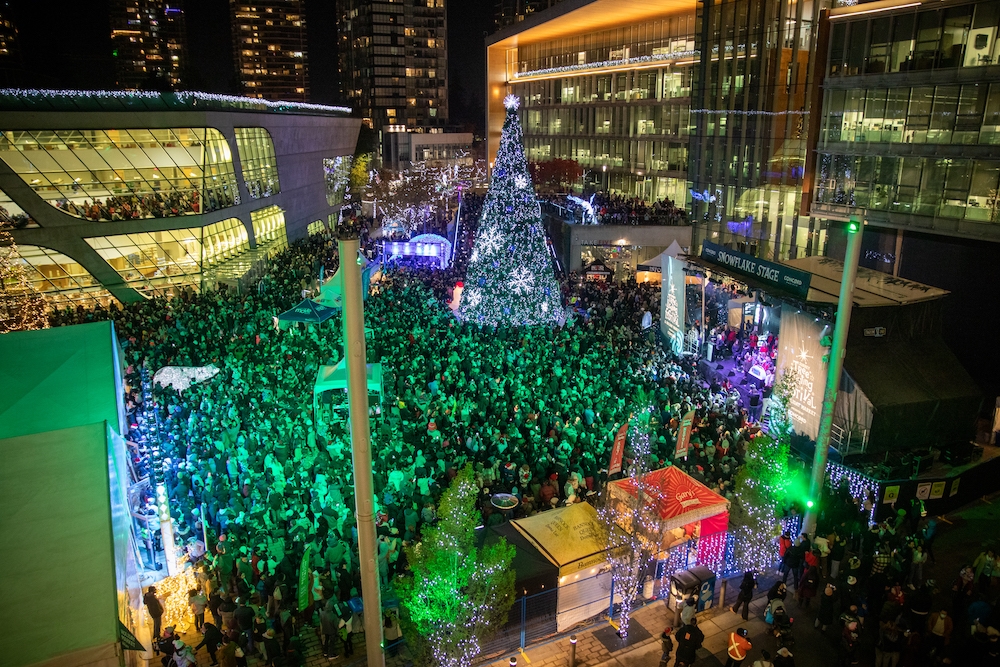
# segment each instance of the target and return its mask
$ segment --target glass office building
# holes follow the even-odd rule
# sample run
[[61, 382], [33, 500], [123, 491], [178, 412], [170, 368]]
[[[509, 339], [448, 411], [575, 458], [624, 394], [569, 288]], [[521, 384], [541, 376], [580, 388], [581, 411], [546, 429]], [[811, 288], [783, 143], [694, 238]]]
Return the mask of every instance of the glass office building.
[[310, 224], [336, 216], [343, 200], [328, 200], [327, 165], [347, 162], [354, 151], [361, 120], [348, 118], [348, 109], [187, 93], [174, 94], [103, 92], [3, 91], [0, 104], [0, 225], [11, 231], [30, 279], [53, 307], [134, 300], [239, 279], [272, 252], [307, 233]]
[[1000, 78], [997, 74], [1000, 4], [995, 2], [951, 3], [933, 8], [906, 3], [864, 11], [865, 5], [831, 11], [828, 51], [812, 210], [814, 216], [840, 220], [855, 213], [877, 226], [979, 238], [999, 239], [1000, 145]]
[[812, 68], [821, 10], [831, 6], [827, 0], [726, 0], [699, 4], [697, 32], [698, 63], [695, 69], [692, 98], [693, 131], [689, 172], [693, 199], [691, 208], [696, 248], [703, 239], [725, 244], [754, 255], [774, 260], [822, 253], [826, 233], [802, 209], [801, 202], [808, 143], [811, 92], [816, 83]]
[[489, 155], [495, 155], [504, 111], [499, 101], [510, 92], [523, 99], [520, 110], [528, 160], [570, 159], [578, 162], [598, 189], [649, 199], [668, 198], [683, 206], [687, 191], [688, 142], [692, 126], [690, 107], [693, 69], [699, 58], [695, 46], [695, 3], [594, 1], [579, 8], [577, 3], [564, 4], [531, 16], [491, 37], [488, 44], [489, 110]]

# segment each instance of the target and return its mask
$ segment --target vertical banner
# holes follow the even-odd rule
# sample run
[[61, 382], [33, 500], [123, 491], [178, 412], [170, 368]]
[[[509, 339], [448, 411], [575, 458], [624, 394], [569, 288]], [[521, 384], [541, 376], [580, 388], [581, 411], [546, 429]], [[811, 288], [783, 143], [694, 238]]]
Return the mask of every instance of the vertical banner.
[[684, 345], [686, 315], [685, 294], [685, 278], [683, 262], [672, 257], [664, 257], [661, 291], [661, 331], [668, 342], [668, 346], [673, 353], [678, 355], [682, 353]]
[[310, 557], [310, 545], [307, 544], [304, 550], [303, 556], [300, 567], [298, 589], [298, 608], [301, 612], [309, 606], [309, 599], [311, 590], [310, 581], [309, 559]]
[[628, 419], [620, 428], [615, 438], [608, 472], [609, 476], [621, 472], [625, 445], [629, 424]]
[[687, 457], [688, 452], [691, 432], [695, 414], [695, 410], [691, 410], [684, 415], [680, 423], [676, 442], [675, 459]]
[[828, 350], [819, 343], [828, 324], [808, 313], [798, 310], [793, 306], [783, 302], [781, 313], [780, 341], [777, 363], [777, 377], [787, 370], [795, 371], [796, 383], [790, 400], [789, 414], [794, 432], [815, 441], [818, 433], [827, 368], [822, 359]]

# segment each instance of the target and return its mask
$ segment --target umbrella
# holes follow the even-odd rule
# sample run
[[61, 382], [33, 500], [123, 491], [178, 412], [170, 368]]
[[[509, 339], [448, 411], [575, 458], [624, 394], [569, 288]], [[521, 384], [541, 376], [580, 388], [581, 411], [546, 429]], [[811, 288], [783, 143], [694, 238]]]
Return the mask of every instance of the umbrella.
[[307, 299], [291, 309], [280, 314], [277, 318], [281, 321], [318, 323], [328, 319], [336, 313], [337, 309], [325, 306], [317, 303], [309, 299]]

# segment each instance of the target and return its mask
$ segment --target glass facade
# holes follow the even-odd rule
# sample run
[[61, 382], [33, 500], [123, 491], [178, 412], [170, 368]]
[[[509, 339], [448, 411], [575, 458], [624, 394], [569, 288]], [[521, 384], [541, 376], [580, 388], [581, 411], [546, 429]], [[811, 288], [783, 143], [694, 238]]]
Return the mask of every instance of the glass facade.
[[4, 192], [0, 189], [0, 227], [19, 229], [29, 227], [38, 227], [38, 224], [15, 202]]
[[528, 160], [572, 159], [585, 168], [599, 189], [650, 199], [669, 198], [682, 207], [686, 200], [686, 175], [691, 124], [690, 105], [692, 66], [696, 61], [693, 13], [686, 13], [517, 47], [515, 60], [509, 64], [508, 79], [512, 92], [522, 98], [521, 117]]
[[251, 198], [256, 199], [265, 198], [280, 192], [277, 164], [273, 142], [269, 132], [263, 127], [238, 127], [234, 129], [244, 183]]
[[948, 233], [997, 234], [1000, 158], [995, 147], [1000, 143], [1000, 86], [990, 65], [997, 63], [997, 33], [1000, 28], [1000, 2], [980, 2], [935, 9], [922, 7], [904, 8], [853, 17], [851, 12], [832, 16], [830, 27], [830, 45], [813, 196], [813, 215], [841, 218], [854, 213], [866, 218], [870, 223]]
[[200, 286], [202, 272], [236, 257], [250, 249], [249, 238], [246, 227], [238, 218], [230, 218], [204, 227], [86, 238], [86, 242], [106, 260], [130, 287], [142, 292], [159, 293], [181, 285]]
[[168, 217], [216, 210], [239, 203], [230, 147], [221, 133], [214, 128], [171, 128], [167, 129], [4, 131], [0, 137], [0, 158], [31, 187], [39, 197], [68, 214], [92, 220], [123, 220]]
[[333, 206], [339, 205], [344, 202], [350, 179], [350, 174], [353, 162], [353, 156], [340, 156], [333, 158], [323, 158], [324, 177], [326, 188], [326, 197], [328, 205]]
[[697, 5], [697, 43], [700, 53], [692, 88], [692, 116], [694, 122], [689, 169], [693, 200], [691, 208], [695, 225], [695, 249], [706, 238], [770, 260], [822, 253], [825, 234], [800, 208], [808, 145], [809, 96], [813, 86], [811, 56], [815, 52], [820, 11], [831, 7], [829, 0], [725, 0]]
[[1000, 83], [977, 82], [960, 85], [921, 86], [909, 87], [829, 89], [825, 92], [823, 125], [821, 139], [823, 144], [842, 142], [852, 143], [923, 144], [1000, 144]]
[[875, 13], [852, 21], [847, 14], [842, 21], [835, 21], [832, 27], [828, 67], [828, 77], [990, 66], [1000, 62], [1000, 47], [997, 31], [1000, 26], [1000, 2], [982, 2], [929, 10], [918, 7]]
[[85, 268], [69, 257], [47, 248], [31, 245], [19, 245], [18, 250], [19, 259], [35, 289], [44, 295], [49, 306], [58, 309], [77, 306], [92, 307], [98, 305], [107, 305], [116, 300]]
[[277, 247], [287, 243], [284, 213], [283, 209], [278, 206], [271, 206], [250, 212], [256, 247], [274, 243]]
[[321, 233], [327, 230], [326, 223], [322, 220], [317, 220], [308, 224], [307, 230], [307, 234], [311, 236], [312, 235]]

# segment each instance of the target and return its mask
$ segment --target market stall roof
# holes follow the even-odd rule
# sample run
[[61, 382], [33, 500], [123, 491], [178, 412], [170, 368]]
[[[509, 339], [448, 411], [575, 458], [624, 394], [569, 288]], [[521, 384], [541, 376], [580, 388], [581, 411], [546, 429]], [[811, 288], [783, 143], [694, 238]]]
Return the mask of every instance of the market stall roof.
[[[674, 465], [648, 473], [644, 479], [644, 493], [655, 506], [661, 519], [668, 522], [668, 526], [681, 526], [729, 511], [729, 501], [685, 473]], [[614, 488], [635, 498], [637, 492], [635, 483], [630, 477], [612, 482]]]
[[305, 299], [291, 309], [280, 314], [277, 318], [282, 321], [320, 323], [325, 321], [331, 317], [337, 312], [337, 308], [322, 305], [310, 299]]
[[[322, 365], [318, 370], [316, 382], [314, 386], [314, 394], [318, 394], [324, 391], [337, 389], [346, 391], [348, 387], [348, 374], [345, 360], [341, 359], [335, 366]], [[383, 380], [383, 368], [381, 363], [367, 364], [367, 385], [370, 393], [381, 392]]]
[[560, 568], [560, 574], [564, 574], [568, 571], [578, 571], [604, 560], [604, 547], [600, 539], [601, 530], [595, 508], [587, 503], [577, 503], [569, 506], [539, 513], [531, 517], [515, 520], [510, 523], [541, 553], [553, 564]]
[[[948, 294], [946, 290], [922, 284], [859, 266], [855, 285], [854, 302], [858, 307], [892, 306], [905, 305], [939, 299]], [[834, 303], [838, 303], [844, 265], [842, 261], [822, 256], [811, 256], [790, 260], [785, 260], [782, 264], [810, 273], [811, 277], [808, 301]]]

